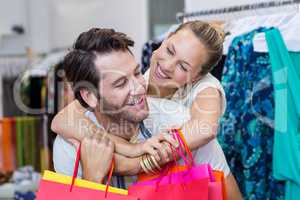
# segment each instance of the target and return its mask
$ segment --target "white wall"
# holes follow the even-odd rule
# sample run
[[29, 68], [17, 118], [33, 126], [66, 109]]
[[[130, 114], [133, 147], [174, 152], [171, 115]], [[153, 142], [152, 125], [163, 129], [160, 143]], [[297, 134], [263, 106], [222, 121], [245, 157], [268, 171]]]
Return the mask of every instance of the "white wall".
[[[209, 15], [205, 15], [198, 17], [191, 17], [186, 20], [189, 20], [199, 19], [208, 21], [210, 20], [229, 21], [238, 19], [251, 16], [259, 16], [275, 14], [280, 13], [284, 13], [295, 12], [295, 7], [294, 5], [290, 5], [288, 6], [274, 7], [259, 9], [242, 11], [240, 12], [234, 12], [221, 14]], [[266, 2], [270, 2], [272, 0], [242, 0], [238, 1], [232, 0], [211, 0], [207, 1], [191, 0], [185, 0], [185, 12], [189, 13], [190, 12], [191, 12], [215, 9], [226, 8], [235, 6], [250, 5]], [[276, 0], [274, 1], [278, 1], [280, 0]]]
[[124, 32], [134, 39], [136, 43], [133, 51], [139, 59], [141, 55], [141, 48], [144, 42], [148, 40], [148, 15], [147, 0], [93, 0], [50, 0], [52, 9], [51, 17], [51, 46], [58, 48], [68, 46], [73, 43], [78, 34], [92, 27], [99, 27], [114, 28], [119, 31]]
[[[134, 39], [136, 43], [133, 50], [139, 61], [141, 54], [141, 48], [144, 42], [148, 40], [148, 0], [59, 0], [2, 0], [0, 10], [0, 54], [20, 54], [25, 52], [25, 47], [31, 47], [35, 52], [42, 53], [46, 53], [55, 49], [71, 47], [78, 34], [92, 27], [103, 27], [114, 28], [129, 35]], [[10, 29], [10, 26], [15, 23], [21, 23], [25, 24], [26, 34], [22, 36], [9, 35], [1, 36], [1, 30]]]
[[234, 0], [185, 0], [185, 11], [188, 12], [205, 10], [210, 9], [224, 8], [232, 6], [250, 4], [262, 2], [267, 2], [271, 0], [238, 0], [240, 1]]
[[[3, 0], [1, 1], [0, 12], [0, 54], [9, 54], [13, 52], [17, 54], [24, 52], [24, 49], [26, 45], [26, 40], [28, 40], [27, 35], [17, 36], [13, 33], [11, 29], [13, 25], [21, 25], [26, 26], [27, 24], [27, 18], [26, 5], [24, 0]], [[21, 45], [22, 51], [17, 50]]]

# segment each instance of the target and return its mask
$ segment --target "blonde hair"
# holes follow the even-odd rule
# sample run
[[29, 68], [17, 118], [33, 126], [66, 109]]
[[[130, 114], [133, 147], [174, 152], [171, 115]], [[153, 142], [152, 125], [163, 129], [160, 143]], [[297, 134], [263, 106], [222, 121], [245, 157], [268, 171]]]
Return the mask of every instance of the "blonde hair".
[[197, 20], [198, 21], [192, 21], [181, 24], [176, 30], [175, 33], [176, 33], [181, 30], [187, 29], [192, 31], [200, 41], [204, 44], [207, 49], [208, 54], [208, 58], [206, 62], [202, 65], [202, 70], [200, 71], [200, 75], [205, 75], [211, 71], [217, 65], [220, 60], [222, 56], [223, 52], [224, 33], [220, 26], [215, 24], [211, 24], [206, 22]]

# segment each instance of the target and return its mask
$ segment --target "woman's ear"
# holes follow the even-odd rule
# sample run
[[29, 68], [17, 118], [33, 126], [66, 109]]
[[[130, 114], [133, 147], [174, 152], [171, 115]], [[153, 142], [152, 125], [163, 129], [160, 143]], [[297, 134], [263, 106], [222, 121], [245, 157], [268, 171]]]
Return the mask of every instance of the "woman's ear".
[[98, 101], [98, 100], [93, 92], [90, 91], [86, 89], [81, 89], [80, 92], [80, 94], [82, 98], [89, 106], [90, 107], [94, 109], [95, 108], [96, 108]]

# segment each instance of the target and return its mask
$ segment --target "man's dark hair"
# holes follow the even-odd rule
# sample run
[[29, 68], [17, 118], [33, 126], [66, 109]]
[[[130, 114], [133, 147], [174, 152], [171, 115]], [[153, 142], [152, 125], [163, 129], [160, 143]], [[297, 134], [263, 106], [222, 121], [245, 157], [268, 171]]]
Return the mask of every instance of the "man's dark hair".
[[129, 48], [134, 45], [134, 41], [129, 38], [125, 33], [117, 32], [113, 29], [92, 28], [86, 32], [81, 33], [75, 42], [72, 49], [65, 57], [63, 61], [63, 65], [65, 70], [66, 76], [68, 81], [71, 82], [75, 97], [85, 108], [89, 108], [88, 104], [83, 100], [80, 94], [80, 89], [87, 89], [92, 91], [99, 98], [98, 90], [98, 86], [100, 79], [99, 74], [95, 66], [95, 62], [97, 55], [105, 54], [110, 53], [114, 51], [127, 51], [131, 52]]

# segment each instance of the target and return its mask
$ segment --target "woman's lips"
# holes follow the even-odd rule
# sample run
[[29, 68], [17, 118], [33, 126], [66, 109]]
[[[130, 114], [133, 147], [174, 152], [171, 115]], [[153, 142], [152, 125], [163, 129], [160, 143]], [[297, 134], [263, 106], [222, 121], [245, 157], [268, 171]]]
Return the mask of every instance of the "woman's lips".
[[160, 79], [170, 79], [170, 77], [164, 73], [159, 64], [158, 62], [155, 70], [155, 76]]

